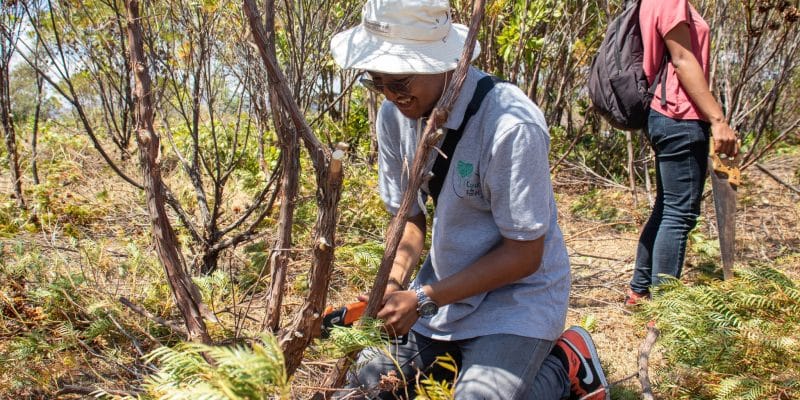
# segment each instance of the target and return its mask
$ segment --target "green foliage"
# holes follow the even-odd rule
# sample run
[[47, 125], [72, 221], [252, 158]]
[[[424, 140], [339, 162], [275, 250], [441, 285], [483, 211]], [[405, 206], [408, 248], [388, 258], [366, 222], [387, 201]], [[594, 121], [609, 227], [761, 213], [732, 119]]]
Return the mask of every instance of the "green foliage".
[[383, 322], [379, 320], [370, 318], [362, 318], [359, 323], [351, 327], [344, 327], [336, 326], [331, 330], [330, 337], [324, 345], [328, 347], [327, 351], [339, 358], [354, 351], [359, 351], [368, 347], [375, 347], [382, 348], [389, 344], [383, 330]]
[[377, 174], [374, 167], [359, 163], [352, 163], [345, 171], [345, 176], [343, 182], [343, 189], [339, 206], [340, 218], [338, 236], [345, 246], [353, 246], [368, 241], [383, 242], [385, 233], [391, 216], [387, 211], [378, 193]]
[[373, 282], [379, 268], [384, 251], [383, 242], [369, 241], [362, 244], [341, 246], [337, 250], [337, 259], [338, 269], [342, 271], [349, 283], [363, 289], [368, 288]]
[[201, 399], [289, 399], [289, 385], [282, 352], [276, 338], [267, 334], [262, 336], [261, 343], [253, 343], [250, 347], [238, 346], [225, 347], [219, 346], [209, 346], [197, 343], [182, 343], [174, 348], [160, 347], [149, 354], [146, 359], [150, 362], [156, 361], [160, 366], [160, 371], [156, 374], [148, 377], [144, 386], [146, 391], [145, 399], [184, 399], [188, 400]]
[[696, 227], [690, 232], [688, 237], [691, 250], [699, 255], [703, 256], [704, 259], [718, 259], [720, 252], [718, 239], [710, 238], [703, 232], [705, 231], [701, 228], [705, 225], [706, 221], [705, 217], [699, 216]]
[[664, 391], [675, 397], [698, 399], [718, 399], [794, 398], [800, 395], [800, 294], [798, 284], [779, 271], [769, 267], [755, 267], [751, 269], [736, 270], [736, 279], [689, 287], [675, 279], [670, 279], [655, 289], [653, 301], [644, 304], [639, 316], [644, 320], [655, 319], [661, 331], [660, 344], [665, 350], [666, 365], [659, 371]]
[[71, 314], [77, 312], [76, 303], [73, 297], [78, 291], [80, 287], [85, 281], [81, 274], [76, 273], [68, 275], [58, 275], [51, 281], [29, 291], [30, 298], [35, 302], [39, 304], [49, 313], [54, 313], [61, 312]]
[[597, 326], [598, 322], [596, 316], [593, 314], [587, 314], [582, 320], [580, 325], [585, 329], [590, 332], [592, 332]]
[[19, 216], [18, 207], [14, 200], [8, 199], [4, 199], [2, 195], [0, 198], [0, 238], [13, 238], [19, 231], [21, 223]]
[[614, 227], [618, 229], [625, 229], [628, 225], [626, 222], [621, 220], [622, 216], [618, 203], [625, 194], [619, 191], [609, 192], [593, 188], [584, 194], [579, 196], [570, 206], [571, 213], [578, 218], [606, 223], [611, 223], [620, 222]]
[[[506, 63], [513, 63], [519, 54], [523, 58], [519, 62], [532, 63], [536, 53], [542, 50], [544, 43], [544, 37], [540, 36], [528, 37], [521, 41], [522, 30], [527, 32], [534, 31], [539, 27], [559, 18], [564, 10], [565, 2], [552, 0], [534, 0], [528, 5], [526, 1], [496, 1], [489, 7], [490, 11], [510, 8], [509, 12], [497, 13], [499, 17], [508, 20], [504, 23], [503, 28], [495, 38], [498, 46], [498, 54]], [[524, 45], [522, 49], [517, 49], [520, 44]]]
[[39, 330], [35, 330], [19, 336], [14, 339], [9, 346], [8, 352], [1, 356], [4, 362], [17, 362], [27, 360], [35, 357], [38, 358], [44, 357], [53, 347], [46, 341], [46, 332]]
[[231, 287], [231, 283], [228, 275], [222, 268], [214, 271], [211, 275], [199, 276], [193, 277], [194, 282], [200, 291], [203, 303], [208, 304], [223, 304], [230, 293]]
[[[255, 284], [262, 285], [268, 282], [269, 277], [267, 271], [269, 261], [271, 252], [266, 242], [262, 241], [258, 241], [253, 243], [249, 244], [244, 247], [244, 251], [248, 261], [242, 271], [236, 277], [239, 285], [243, 287], [250, 287]], [[266, 286], [261, 287], [266, 289]]]

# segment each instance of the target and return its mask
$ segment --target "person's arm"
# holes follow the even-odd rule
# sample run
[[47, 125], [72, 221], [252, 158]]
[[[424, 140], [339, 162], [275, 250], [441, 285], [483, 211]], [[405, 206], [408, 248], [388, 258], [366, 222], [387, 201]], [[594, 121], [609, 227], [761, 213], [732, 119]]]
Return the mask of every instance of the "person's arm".
[[[480, 293], [488, 292], [519, 280], [536, 272], [540, 266], [544, 245], [544, 236], [532, 241], [520, 241], [504, 238], [499, 245], [465, 269], [433, 284], [423, 286], [423, 291], [440, 307]], [[384, 306], [378, 314], [379, 318], [383, 319], [388, 329], [399, 335], [407, 333], [418, 318], [416, 293], [411, 290], [393, 292], [387, 295]]]
[[398, 247], [390, 275], [386, 293], [405, 289], [415, 268], [419, 263], [420, 258], [423, 248], [426, 235], [426, 221], [424, 213], [408, 218], [400, 241]]
[[721, 108], [711, 93], [702, 68], [691, 51], [691, 39], [689, 27], [686, 23], [680, 23], [668, 32], [664, 37], [673, 65], [676, 71], [679, 82], [692, 100], [698, 107], [700, 111], [711, 123], [711, 131], [714, 141], [714, 149], [715, 153], [734, 157], [738, 152], [738, 147], [736, 133], [728, 124]]

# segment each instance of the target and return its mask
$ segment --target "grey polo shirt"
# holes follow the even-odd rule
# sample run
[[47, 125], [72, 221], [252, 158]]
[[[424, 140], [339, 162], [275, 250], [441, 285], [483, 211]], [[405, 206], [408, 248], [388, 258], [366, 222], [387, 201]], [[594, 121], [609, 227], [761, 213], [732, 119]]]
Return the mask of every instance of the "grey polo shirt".
[[[418, 333], [438, 340], [457, 340], [492, 334], [512, 334], [554, 341], [563, 331], [570, 287], [569, 259], [557, 219], [557, 212], [550, 178], [548, 157], [549, 136], [542, 112], [518, 87], [500, 82], [487, 94], [479, 110], [469, 121], [454, 154], [433, 216], [431, 250], [411, 286], [417, 287], [443, 279], [467, 267], [500, 243], [503, 237], [525, 241], [534, 240], [544, 236], [544, 252], [539, 270], [531, 275], [493, 291], [466, 298], [456, 303], [443, 306], [432, 319], [419, 319], [413, 328]], [[389, 101], [382, 104], [377, 120], [379, 148], [379, 186], [381, 196], [388, 210], [394, 215], [399, 208], [418, 140], [424, 129], [424, 122], [408, 119]], [[486, 74], [472, 67], [444, 127], [457, 130], [478, 82]], [[438, 153], [432, 151], [428, 166], [429, 171]], [[416, 203], [410, 215], [422, 212]]]

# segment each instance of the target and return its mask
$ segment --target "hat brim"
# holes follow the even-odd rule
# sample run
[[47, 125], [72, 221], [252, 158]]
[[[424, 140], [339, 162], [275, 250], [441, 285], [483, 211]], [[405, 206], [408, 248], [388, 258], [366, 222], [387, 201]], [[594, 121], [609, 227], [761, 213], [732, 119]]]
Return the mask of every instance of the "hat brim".
[[[374, 34], [365, 29], [362, 25], [357, 26], [334, 36], [330, 44], [332, 54], [335, 61], [340, 67], [347, 69], [361, 69], [376, 72], [391, 74], [432, 74], [445, 72], [455, 69], [461, 56], [468, 31], [466, 26], [459, 24], [452, 24], [449, 33], [444, 39], [433, 42], [420, 42], [405, 40], [395, 40]], [[476, 42], [471, 61], [478, 57], [480, 51], [480, 44]]]

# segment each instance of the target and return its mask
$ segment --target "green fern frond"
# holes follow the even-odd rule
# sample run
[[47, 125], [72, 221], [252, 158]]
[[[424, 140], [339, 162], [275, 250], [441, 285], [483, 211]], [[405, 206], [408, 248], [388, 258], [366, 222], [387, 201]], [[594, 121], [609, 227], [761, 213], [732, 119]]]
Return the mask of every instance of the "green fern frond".
[[[288, 398], [289, 392], [288, 376], [285, 370], [283, 355], [275, 337], [266, 334], [262, 339], [262, 344], [255, 343], [251, 349], [243, 346], [221, 347], [209, 346], [197, 343], [184, 343], [173, 349], [164, 347], [157, 349], [149, 354], [146, 359], [150, 361], [158, 361], [161, 369], [159, 373], [148, 377], [145, 387], [148, 391], [159, 399], [257, 399]], [[210, 365], [206, 359], [212, 360]]]
[[719, 383], [719, 387], [717, 389], [716, 400], [724, 400], [733, 399], [738, 392], [738, 390], [742, 385], [741, 379], [738, 377], [733, 377], [724, 379]]
[[91, 323], [87, 328], [83, 330], [83, 335], [85, 339], [90, 340], [107, 333], [113, 330], [114, 326], [111, 320], [107, 318], [103, 317], [95, 320], [91, 322]]
[[200, 291], [203, 301], [207, 303], [212, 303], [213, 296], [217, 296], [218, 298], [226, 294], [230, 287], [230, 280], [228, 275], [221, 269], [217, 269], [210, 275], [193, 277], [192, 279]]
[[751, 269], [745, 269], [737, 270], [736, 278], [751, 286], [755, 287], [760, 285], [765, 279], [757, 272], [761, 270], [758, 268], [753, 268]]
[[755, 270], [754, 273], [766, 280], [774, 283], [783, 288], [796, 288], [797, 286], [792, 280], [780, 271], [774, 268], [770, 267], [763, 267]]
[[64, 338], [71, 338], [76, 337], [80, 334], [75, 328], [72, 323], [72, 322], [67, 320], [61, 322], [55, 327], [53, 331], [57, 337]]
[[746, 381], [750, 385], [749, 389], [742, 393], [741, 398], [744, 400], [759, 400], [767, 398], [766, 393], [767, 395], [768, 389], [764, 386], [763, 386], [757, 381], [751, 380]]
[[336, 349], [339, 354], [347, 354], [354, 351], [358, 351], [368, 347], [377, 347], [381, 348], [386, 346], [388, 342], [383, 332], [383, 322], [376, 319], [366, 318], [362, 318], [361, 324], [358, 324], [352, 327], [342, 327], [336, 326], [331, 331], [330, 342]]
[[360, 286], [372, 281], [377, 272], [379, 266], [384, 252], [384, 247], [382, 242], [374, 241], [369, 241], [361, 244], [347, 246], [343, 246], [337, 249], [337, 259], [339, 263], [350, 266], [350, 268], [355, 268], [357, 271], [347, 274], [349, 281], [353, 284]]
[[52, 347], [46, 340], [43, 332], [38, 330], [29, 332], [17, 337], [12, 340], [8, 347], [8, 355], [9, 359], [17, 361], [25, 360], [37, 357], [47, 353]]
[[695, 336], [694, 331], [687, 327], [683, 326], [674, 326], [674, 332], [673, 332], [676, 337], [683, 338], [687, 340], [690, 340]]
[[353, 248], [354, 258], [359, 265], [367, 267], [369, 269], [376, 269], [379, 265], [384, 252], [384, 248], [382, 243], [372, 242], [368, 242]]
[[800, 303], [800, 292], [797, 288], [791, 287], [786, 287], [785, 289], [784, 287], [784, 292], [789, 298], [790, 299], [797, 303]]
[[738, 318], [734, 313], [730, 312], [725, 313], [721, 313], [715, 311], [707, 313], [708, 321], [712, 326], [716, 328], [735, 327], [739, 327], [741, 323]]
[[671, 292], [686, 287], [684, 283], [674, 277], [667, 275], [659, 275], [661, 282], [657, 287], [652, 288], [654, 297], [667, 292]]
[[[659, 345], [663, 346], [666, 366], [660, 373], [666, 391], [674, 395], [679, 391], [684, 398], [753, 399], [776, 398], [777, 392], [786, 398], [800, 397], [800, 390], [792, 383], [800, 381], [800, 343], [800, 321], [798, 317], [797, 284], [775, 269], [769, 268], [740, 269], [734, 279], [689, 287], [674, 280], [668, 280], [653, 291], [655, 297], [638, 310], [637, 317], [643, 320], [656, 319], [661, 330]], [[719, 385], [708, 385], [717, 381]]]
[[708, 287], [701, 287], [697, 289], [699, 292], [696, 298], [696, 300], [702, 304], [710, 307], [717, 312], [724, 315], [727, 315], [733, 311], [728, 306], [730, 300], [720, 293], [716, 288]]
[[773, 299], [765, 295], [749, 293], [739, 293], [735, 296], [737, 304], [742, 305], [749, 309], [760, 309], [775, 310], [779, 308], [778, 303]]
[[158, 360], [164, 373], [180, 377], [193, 375], [206, 371], [209, 367], [201, 355], [205, 347], [197, 347], [197, 344], [189, 343], [185, 343], [174, 348], [166, 347], [160, 347], [154, 350], [144, 358], [149, 364]]
[[116, 305], [104, 299], [100, 299], [96, 300], [91, 298], [92, 302], [85, 306], [85, 311], [91, 315], [98, 316], [105, 316], [111, 312]]

